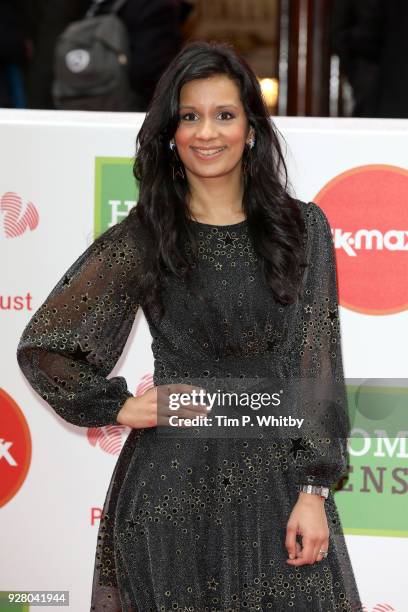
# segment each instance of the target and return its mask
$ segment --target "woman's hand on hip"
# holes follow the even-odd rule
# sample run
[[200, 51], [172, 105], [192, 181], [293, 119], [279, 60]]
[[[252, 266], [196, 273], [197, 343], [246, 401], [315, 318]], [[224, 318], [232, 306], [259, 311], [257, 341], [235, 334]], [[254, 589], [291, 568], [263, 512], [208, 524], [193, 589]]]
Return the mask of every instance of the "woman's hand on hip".
[[[193, 403], [187, 403], [187, 399], [186, 394], [190, 394], [195, 389], [199, 394], [200, 388], [189, 385], [187, 384], [173, 384], [154, 386], [146, 390], [142, 395], [134, 397], [129, 397], [125, 402], [116, 417], [118, 424], [124, 425], [133, 428], [147, 428], [159, 426], [170, 426], [169, 418], [173, 416], [173, 425], [175, 420], [174, 417], [184, 419], [177, 427], [187, 427], [188, 420], [201, 415], [207, 415], [209, 411], [205, 405], [197, 402], [198, 394]], [[185, 395], [184, 401], [175, 409], [176, 400], [175, 395]], [[170, 402], [170, 394], [172, 397], [172, 402]]]

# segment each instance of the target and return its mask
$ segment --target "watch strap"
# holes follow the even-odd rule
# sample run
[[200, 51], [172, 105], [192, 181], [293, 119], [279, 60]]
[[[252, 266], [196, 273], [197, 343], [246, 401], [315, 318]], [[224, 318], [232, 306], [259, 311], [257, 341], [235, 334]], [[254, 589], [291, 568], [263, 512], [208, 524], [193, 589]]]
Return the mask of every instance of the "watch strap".
[[329, 494], [329, 488], [327, 487], [315, 485], [308, 484], [306, 485], [299, 485], [298, 489], [301, 492], [318, 495], [324, 498], [326, 500]]

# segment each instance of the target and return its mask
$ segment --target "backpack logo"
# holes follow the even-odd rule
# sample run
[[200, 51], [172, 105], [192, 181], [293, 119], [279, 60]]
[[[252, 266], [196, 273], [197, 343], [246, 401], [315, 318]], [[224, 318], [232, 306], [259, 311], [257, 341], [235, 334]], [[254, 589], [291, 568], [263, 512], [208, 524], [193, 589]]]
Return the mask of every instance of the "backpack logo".
[[65, 61], [67, 67], [71, 72], [76, 73], [80, 73], [86, 69], [90, 62], [90, 54], [87, 50], [83, 49], [73, 49], [66, 54]]

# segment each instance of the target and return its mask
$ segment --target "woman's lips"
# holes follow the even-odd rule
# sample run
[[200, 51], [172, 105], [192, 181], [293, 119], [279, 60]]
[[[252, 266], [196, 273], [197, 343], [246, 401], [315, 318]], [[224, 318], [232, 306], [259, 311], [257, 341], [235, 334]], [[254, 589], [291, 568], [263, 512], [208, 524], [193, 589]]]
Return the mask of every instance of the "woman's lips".
[[194, 153], [199, 159], [206, 160], [211, 160], [219, 157], [225, 149], [227, 147], [223, 146], [224, 147], [212, 148], [207, 148], [207, 149], [196, 147], [190, 147]]

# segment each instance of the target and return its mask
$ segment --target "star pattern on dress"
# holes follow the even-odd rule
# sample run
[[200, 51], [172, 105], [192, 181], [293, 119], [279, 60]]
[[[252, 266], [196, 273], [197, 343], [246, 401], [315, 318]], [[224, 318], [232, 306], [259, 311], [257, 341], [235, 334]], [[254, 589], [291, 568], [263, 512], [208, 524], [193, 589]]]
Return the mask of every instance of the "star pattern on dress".
[[332, 310], [329, 309], [327, 316], [327, 317], [330, 321], [332, 325], [334, 324], [338, 317], [336, 309]]
[[272, 340], [268, 340], [266, 341], [267, 345], [267, 349], [265, 350], [269, 351], [272, 351], [275, 345], [275, 344]]
[[238, 237], [232, 237], [230, 233], [227, 230], [225, 237], [219, 237], [218, 240], [222, 242], [224, 247], [229, 246], [235, 248], [235, 241], [239, 240], [238, 239]]
[[212, 590], [216, 590], [219, 583], [214, 579], [216, 578], [211, 578], [211, 579], [207, 581], [208, 587], [208, 588]]
[[73, 359], [77, 361], [87, 361], [87, 357], [92, 351], [93, 350], [88, 350], [86, 351], [82, 350], [80, 343], [77, 343], [77, 345], [75, 351], [72, 355], [72, 359]]
[[299, 438], [293, 439], [291, 437], [292, 447], [290, 451], [290, 455], [291, 453], [296, 461], [298, 453], [302, 451], [307, 451], [307, 448], [304, 446], [302, 438]]
[[231, 483], [231, 479], [232, 475], [230, 473], [228, 476], [224, 476], [223, 480], [222, 482], [225, 487], [229, 486], [233, 483]]
[[133, 519], [126, 519], [126, 521], [128, 524], [128, 529], [134, 529], [137, 524]]
[[63, 285], [68, 286], [70, 286], [71, 278], [68, 277], [68, 275], [65, 275], [63, 281]]

